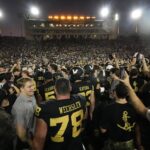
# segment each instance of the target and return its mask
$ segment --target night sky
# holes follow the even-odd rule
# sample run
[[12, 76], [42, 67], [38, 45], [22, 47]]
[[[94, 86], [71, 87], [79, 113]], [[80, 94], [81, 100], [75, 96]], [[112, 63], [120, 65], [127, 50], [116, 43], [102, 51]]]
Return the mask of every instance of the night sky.
[[143, 32], [149, 27], [150, 23], [150, 0], [110, 0], [112, 1], [104, 0], [0, 0], [0, 9], [2, 9], [5, 14], [5, 17], [1, 20], [0, 21], [0, 27], [2, 30], [2, 34], [5, 35], [13, 35], [20, 36], [22, 31], [23, 16], [29, 12], [29, 6], [31, 5], [35, 5], [41, 8], [41, 13], [40, 18], [47, 18], [48, 15], [59, 15], [63, 14], [70, 15], [89, 15], [94, 16], [92, 15], [99, 17], [99, 12], [100, 8], [104, 5], [109, 5], [111, 9], [112, 12], [118, 12], [120, 15], [120, 25], [121, 31], [122, 33], [127, 32], [132, 32], [129, 30], [131, 30], [133, 26], [133, 22], [129, 18], [129, 14], [133, 8], [140, 7], [138, 6], [142, 7], [145, 12], [143, 19], [139, 24], [140, 25]]

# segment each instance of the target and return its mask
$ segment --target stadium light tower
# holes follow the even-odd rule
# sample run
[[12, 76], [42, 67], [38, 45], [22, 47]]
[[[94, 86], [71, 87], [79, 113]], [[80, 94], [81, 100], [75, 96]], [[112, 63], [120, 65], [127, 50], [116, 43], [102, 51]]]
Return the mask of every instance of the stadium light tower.
[[[3, 12], [0, 8], [0, 21], [3, 17]], [[2, 33], [2, 27], [0, 22], [0, 36]]]
[[120, 33], [119, 22], [119, 14], [117, 13], [116, 12], [115, 17], [116, 27], [117, 35], [121, 34]]
[[115, 21], [119, 21], [119, 14], [116, 13], [115, 16]]
[[108, 17], [108, 16], [110, 12], [109, 8], [107, 7], [103, 7], [100, 11], [100, 13], [101, 17], [105, 18]]
[[38, 16], [40, 15], [40, 11], [38, 7], [34, 6], [31, 6], [30, 9], [30, 14], [37, 17]]
[[142, 9], [136, 9], [132, 11], [131, 14], [131, 18], [136, 21], [136, 23], [135, 32], [138, 33], [138, 21], [142, 16]]
[[0, 19], [3, 18], [3, 13], [1, 9], [0, 12]]

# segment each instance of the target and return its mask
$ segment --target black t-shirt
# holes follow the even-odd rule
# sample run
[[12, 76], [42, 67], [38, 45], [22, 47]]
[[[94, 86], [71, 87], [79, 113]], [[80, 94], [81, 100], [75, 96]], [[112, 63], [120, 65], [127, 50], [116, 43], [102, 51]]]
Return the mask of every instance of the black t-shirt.
[[82, 146], [81, 141], [80, 132], [81, 134], [82, 123], [84, 116], [86, 105], [86, 101], [84, 97], [80, 96], [75, 96], [75, 95], [70, 98], [72, 99], [61, 100], [57, 100], [49, 101], [45, 103], [40, 105], [36, 110], [35, 115], [39, 118], [43, 119], [46, 123], [48, 127], [48, 130], [44, 150], [50, 150], [48, 149], [55, 150], [80, 150]]
[[48, 101], [53, 99], [57, 99], [56, 98], [54, 90], [54, 82], [52, 81], [49, 82], [39, 87], [38, 92], [39, 90], [39, 93], [42, 97], [43, 101]]
[[[141, 137], [142, 143], [148, 143], [150, 145], [149, 141], [150, 137], [150, 122], [145, 118], [139, 115], [138, 120], [139, 126], [140, 124]], [[140, 96], [143, 103], [146, 107], [150, 108], [150, 91], [149, 93], [150, 87], [150, 83], [146, 84], [145, 85], [142, 92]]]
[[114, 141], [125, 141], [130, 140], [134, 138], [135, 129], [136, 121], [136, 114], [133, 108], [129, 103], [123, 104], [116, 103], [112, 103], [104, 109], [104, 111], [102, 115], [102, 119], [100, 125], [103, 129], [107, 129], [108, 131], [109, 137]]
[[90, 96], [92, 92], [93, 90], [94, 92], [94, 89], [91, 83], [90, 82], [82, 81], [78, 81], [80, 82], [76, 82], [72, 84], [72, 94], [79, 94], [85, 97], [87, 102], [87, 106], [90, 106]]

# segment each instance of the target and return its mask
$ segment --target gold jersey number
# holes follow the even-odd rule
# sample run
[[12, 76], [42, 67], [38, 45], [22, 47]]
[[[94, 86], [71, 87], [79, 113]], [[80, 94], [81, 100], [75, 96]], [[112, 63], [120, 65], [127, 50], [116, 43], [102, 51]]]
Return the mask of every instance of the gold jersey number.
[[56, 124], [61, 124], [60, 128], [56, 134], [55, 136], [51, 137], [51, 140], [54, 142], [64, 142], [64, 135], [68, 125], [69, 121], [71, 121], [72, 127], [72, 137], [75, 138], [80, 135], [81, 130], [82, 126], [82, 122], [83, 118], [84, 115], [83, 110], [78, 110], [80, 111], [74, 112], [71, 116], [71, 120], [69, 119], [69, 115], [67, 115], [57, 118], [51, 118], [50, 121], [50, 127], [53, 127], [58, 125]]
[[46, 92], [45, 95], [45, 100], [47, 101], [52, 99], [56, 99], [55, 94], [54, 96], [55, 92], [53, 91], [49, 91], [51, 92]]
[[88, 101], [90, 101], [90, 97], [92, 93], [92, 90], [89, 90], [85, 92], [80, 92], [79, 94], [87, 98], [87, 100], [88, 100], [86, 105], [89, 106], [90, 106], [90, 102]]

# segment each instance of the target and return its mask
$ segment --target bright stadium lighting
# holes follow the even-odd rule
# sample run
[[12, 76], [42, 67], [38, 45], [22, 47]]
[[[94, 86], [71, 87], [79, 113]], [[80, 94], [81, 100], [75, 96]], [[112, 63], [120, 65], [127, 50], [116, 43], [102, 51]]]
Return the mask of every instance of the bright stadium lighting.
[[72, 16], [67, 16], [67, 19], [70, 20], [72, 19]]
[[86, 19], [90, 19], [90, 16], [87, 16]]
[[138, 25], [138, 21], [142, 16], [142, 12], [143, 14], [142, 9], [136, 9], [131, 12], [131, 17], [134, 21], [135, 19], [135, 33], [138, 33], [139, 31]]
[[142, 10], [140, 9], [136, 9], [132, 11], [131, 14], [131, 18], [135, 20], [139, 20], [137, 19], [141, 18], [142, 14]]
[[119, 21], [119, 14], [115, 14], [115, 21]]
[[1, 9], [0, 12], [0, 18], [3, 18], [3, 13]]
[[30, 9], [30, 13], [34, 16], [39, 16], [40, 12], [39, 8], [35, 6], [32, 6]]
[[58, 20], [59, 18], [59, 16], [54, 16], [54, 19]]
[[48, 19], [53, 19], [53, 16], [48, 16]]
[[110, 11], [108, 7], [105, 7], [101, 9], [100, 14], [103, 18], [105, 18], [109, 15]]
[[78, 16], [73, 16], [73, 19], [76, 20], [78, 19]]
[[67, 18], [65, 16], [61, 16], [60, 18], [61, 20], [65, 20]]
[[116, 24], [116, 34], [119, 35], [120, 34], [119, 21], [119, 14], [117, 12], [115, 15], [115, 19], [114, 17]]
[[83, 20], [84, 20], [84, 16], [80, 16], [80, 19]]

